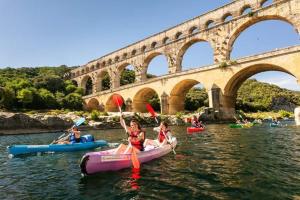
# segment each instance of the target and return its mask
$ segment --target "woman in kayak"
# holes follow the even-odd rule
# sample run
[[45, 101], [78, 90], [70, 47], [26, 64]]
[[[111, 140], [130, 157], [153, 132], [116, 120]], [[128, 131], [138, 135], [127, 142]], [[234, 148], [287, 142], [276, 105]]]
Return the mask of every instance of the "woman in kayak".
[[[130, 142], [131, 146], [135, 148], [133, 149], [137, 151], [137, 152], [145, 150], [144, 149], [145, 133], [142, 129], [139, 123], [135, 120], [131, 120], [130, 125], [130, 127], [128, 127], [125, 123], [125, 121], [121, 115], [120, 120], [120, 122], [121, 126], [127, 130], [128, 138], [128, 142]], [[115, 153], [117, 154], [120, 153], [127, 153], [130, 148], [130, 146], [128, 145], [121, 144], [117, 149]]]
[[204, 128], [204, 127], [201, 121], [199, 122], [196, 116], [194, 115], [192, 119], [192, 120], [191, 124], [192, 122], [191, 126], [193, 127], [200, 128]]
[[81, 134], [77, 127], [73, 127], [70, 131], [69, 129], [70, 134], [66, 137], [61, 139], [56, 142], [58, 144], [65, 144], [80, 143], [81, 141]]
[[166, 122], [162, 121], [159, 127], [155, 127], [153, 130], [157, 132], [158, 132], [157, 138], [156, 140], [146, 139], [144, 144], [145, 148], [147, 145], [156, 146], [161, 146], [167, 144], [167, 142], [172, 141], [172, 135], [170, 129], [168, 128], [168, 124]]

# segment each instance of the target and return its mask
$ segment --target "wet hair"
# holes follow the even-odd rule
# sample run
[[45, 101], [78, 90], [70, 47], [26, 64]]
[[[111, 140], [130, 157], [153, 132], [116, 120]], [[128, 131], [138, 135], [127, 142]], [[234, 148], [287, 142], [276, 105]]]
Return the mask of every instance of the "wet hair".
[[130, 123], [134, 123], [137, 124], [139, 130], [141, 130], [141, 126], [139, 122], [136, 120], [134, 119], [130, 121]]
[[168, 127], [168, 125], [166, 121], [162, 121], [161, 124], [163, 124], [167, 129]]
[[73, 130], [78, 131], [79, 131], [77, 127], [73, 127]]

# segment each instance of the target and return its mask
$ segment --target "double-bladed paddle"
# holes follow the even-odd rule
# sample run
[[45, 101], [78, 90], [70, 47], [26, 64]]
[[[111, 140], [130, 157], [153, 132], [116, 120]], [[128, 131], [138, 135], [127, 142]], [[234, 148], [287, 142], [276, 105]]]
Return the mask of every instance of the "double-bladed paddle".
[[[81, 118], [77, 120], [76, 120], [74, 124], [71, 128], [72, 129], [75, 127], [77, 127], [84, 123], [85, 122], [85, 118], [81, 117], [83, 118]], [[53, 144], [56, 140], [57, 141], [63, 137], [64, 137], [66, 133], [64, 133], [55, 140], [52, 140], [54, 141], [49, 144]], [[66, 136], [69, 136], [70, 132], [69, 134]]]

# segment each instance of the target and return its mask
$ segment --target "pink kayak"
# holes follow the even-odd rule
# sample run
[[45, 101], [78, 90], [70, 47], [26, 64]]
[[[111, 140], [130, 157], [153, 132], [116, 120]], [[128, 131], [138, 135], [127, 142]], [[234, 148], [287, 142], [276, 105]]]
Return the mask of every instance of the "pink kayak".
[[196, 127], [187, 127], [187, 132], [189, 133], [200, 132], [205, 130], [205, 128], [203, 127], [198, 127], [200, 128]]
[[[132, 166], [131, 157], [131, 153], [121, 154], [115, 154], [116, 148], [115, 149], [105, 150], [107, 151], [91, 152], [86, 154], [82, 157], [80, 165], [82, 174], [87, 175], [93, 174], [99, 172], [111, 171], [115, 171], [126, 168], [130, 168]], [[144, 151], [138, 152], [137, 156], [140, 163], [145, 163], [152, 160], [163, 156], [167, 154], [173, 150], [170, 144], [167, 144], [159, 147], [150, 146], [146, 146]], [[172, 139], [172, 146], [175, 148], [177, 144], [177, 140], [174, 136]]]

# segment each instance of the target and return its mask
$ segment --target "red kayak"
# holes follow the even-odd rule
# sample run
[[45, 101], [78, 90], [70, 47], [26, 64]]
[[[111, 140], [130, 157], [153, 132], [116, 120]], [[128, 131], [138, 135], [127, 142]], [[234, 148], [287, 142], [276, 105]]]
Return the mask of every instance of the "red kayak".
[[203, 127], [198, 127], [200, 128], [194, 127], [187, 127], [187, 132], [190, 133], [200, 132], [205, 130], [205, 128]]

